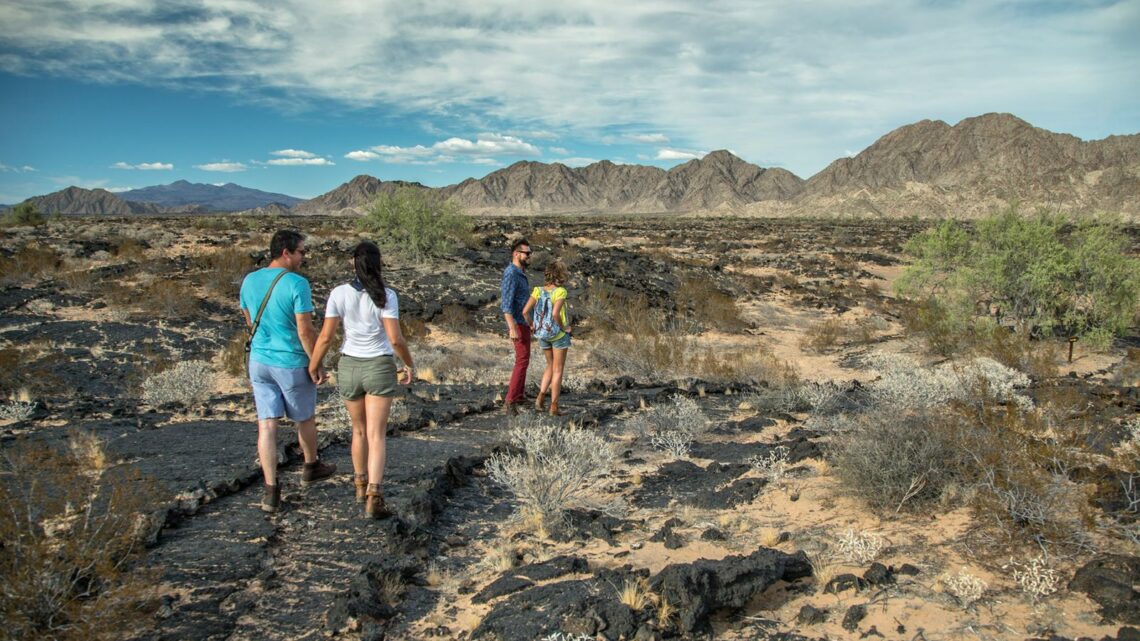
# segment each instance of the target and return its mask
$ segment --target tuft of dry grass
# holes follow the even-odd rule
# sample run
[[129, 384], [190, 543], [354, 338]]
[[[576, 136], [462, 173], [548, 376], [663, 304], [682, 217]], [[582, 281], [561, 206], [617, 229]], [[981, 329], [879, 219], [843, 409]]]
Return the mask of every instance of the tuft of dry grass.
[[0, 255], [0, 285], [6, 285], [32, 282], [38, 279], [53, 276], [64, 264], [63, 258], [55, 250], [31, 245], [24, 245], [8, 256]]
[[643, 577], [632, 577], [627, 579], [618, 593], [619, 601], [634, 611], [639, 611], [648, 606], [651, 602], [651, 594], [647, 580]]
[[808, 327], [800, 341], [800, 346], [803, 350], [816, 353], [827, 353], [835, 350], [839, 345], [840, 337], [846, 333], [846, 328], [843, 322], [838, 319], [827, 319]]

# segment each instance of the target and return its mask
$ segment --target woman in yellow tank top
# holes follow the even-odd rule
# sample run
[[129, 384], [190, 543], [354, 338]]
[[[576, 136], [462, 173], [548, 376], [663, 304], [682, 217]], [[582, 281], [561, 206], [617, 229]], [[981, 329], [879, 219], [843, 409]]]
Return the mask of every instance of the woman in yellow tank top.
[[[545, 272], [545, 286], [534, 288], [523, 312], [523, 316], [528, 317], [538, 308], [534, 322], [535, 334], [546, 361], [539, 392], [535, 405], [540, 412], [545, 410], [544, 401], [546, 394], [549, 390], [551, 402], [549, 414], [553, 416], [559, 416], [563, 414], [558, 405], [561, 385], [568, 349], [571, 343], [570, 326], [568, 322], [566, 306], [567, 292], [564, 286], [568, 278], [566, 269], [560, 262], [554, 261], [547, 266]], [[537, 318], [547, 313], [551, 314], [549, 318]], [[549, 326], [544, 333], [542, 325]], [[548, 299], [549, 303], [545, 302], [539, 303], [544, 299]]]

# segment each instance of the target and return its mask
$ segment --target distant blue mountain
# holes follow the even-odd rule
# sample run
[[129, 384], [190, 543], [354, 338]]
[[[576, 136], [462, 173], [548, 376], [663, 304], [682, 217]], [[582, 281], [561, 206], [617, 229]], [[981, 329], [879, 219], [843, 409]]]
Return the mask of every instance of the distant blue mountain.
[[178, 207], [190, 205], [197, 205], [211, 211], [239, 211], [263, 207], [272, 203], [278, 203], [290, 208], [303, 199], [281, 194], [266, 192], [230, 183], [221, 186], [188, 182], [183, 179], [167, 185], [161, 185], [142, 188], [116, 194], [124, 200], [136, 202], [151, 203], [165, 207]]

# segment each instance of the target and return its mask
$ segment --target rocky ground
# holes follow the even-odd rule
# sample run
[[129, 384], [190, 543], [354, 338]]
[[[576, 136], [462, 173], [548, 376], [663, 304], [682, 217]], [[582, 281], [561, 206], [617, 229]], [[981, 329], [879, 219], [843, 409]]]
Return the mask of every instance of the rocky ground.
[[[820, 410], [768, 402], [792, 381], [834, 381], [832, 400], [855, 403], [880, 373], [866, 365], [871, 352], [901, 353], [932, 360], [905, 331], [890, 285], [901, 269], [901, 245], [921, 224], [793, 220], [613, 218], [484, 220], [454, 257], [424, 266], [385, 256], [421, 377], [397, 403], [384, 486], [398, 518], [366, 522], [353, 499], [347, 428], [328, 387], [320, 411], [323, 456], [343, 472], [330, 481], [302, 490], [292, 435], [281, 435], [286, 507], [276, 516], [261, 513], [252, 406], [242, 378], [236, 283], [259, 260], [273, 229], [288, 223], [310, 234], [308, 274], [319, 311], [332, 287], [346, 279], [346, 253], [355, 240], [349, 220], [234, 218], [75, 219], [0, 235], [0, 388], [7, 396], [0, 445], [7, 453], [30, 442], [62, 447], [78, 431], [98, 435], [110, 460], [162, 489], [164, 501], [138, 569], [155, 573], [158, 585], [144, 624], [119, 636], [140, 639], [449, 639], [866, 638], [915, 639], [1140, 638], [1140, 571], [1135, 496], [1111, 456], [1140, 410], [1140, 365], [1125, 345], [1097, 354], [1078, 345], [1072, 364], [1059, 357], [1060, 376], [1033, 381], [1027, 395], [1070, 391], [1097, 428], [1088, 432], [1089, 465], [1068, 471], [1094, 507], [1085, 548], [1055, 558], [1058, 592], [1034, 597], [1019, 587], [1006, 563], [977, 548], [975, 516], [963, 507], [898, 514], [876, 512], [840, 482], [826, 456], [831, 438]], [[516, 498], [487, 476], [486, 457], [511, 449], [504, 436], [512, 421], [499, 408], [512, 353], [498, 311], [498, 279], [515, 234], [526, 234], [537, 251], [530, 279], [537, 285], [545, 261], [557, 256], [569, 265], [575, 332], [564, 399], [566, 424], [604, 435], [618, 461], [553, 528], [520, 518]], [[680, 398], [692, 399], [708, 421], [687, 458], [667, 455], [631, 428], [633, 418]], [[176, 364], [201, 360], [214, 372], [205, 396], [186, 402], [148, 395], [146, 382]], [[968, 604], [946, 587], [946, 577], [967, 569], [989, 585], [981, 599]], [[753, 462], [784, 451], [784, 473], [771, 476]], [[851, 539], [880, 543], [871, 555], [846, 555]], [[669, 329], [663, 340], [640, 335], [646, 317]], [[537, 350], [530, 381], [542, 372]]]

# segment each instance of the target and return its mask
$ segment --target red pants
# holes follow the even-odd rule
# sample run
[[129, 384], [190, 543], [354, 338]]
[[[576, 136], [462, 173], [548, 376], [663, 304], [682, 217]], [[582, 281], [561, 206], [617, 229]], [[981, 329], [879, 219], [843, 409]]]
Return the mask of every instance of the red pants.
[[522, 403], [525, 399], [524, 389], [530, 360], [531, 340], [531, 329], [528, 325], [518, 324], [517, 329], [518, 338], [513, 341], [515, 353], [515, 361], [506, 398], [506, 404]]

